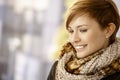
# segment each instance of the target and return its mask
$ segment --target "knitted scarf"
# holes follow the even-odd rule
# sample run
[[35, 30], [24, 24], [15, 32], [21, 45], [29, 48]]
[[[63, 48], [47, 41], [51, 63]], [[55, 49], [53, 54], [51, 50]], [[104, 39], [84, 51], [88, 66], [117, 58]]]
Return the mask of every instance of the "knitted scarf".
[[118, 71], [120, 71], [120, 39], [117, 38], [115, 41], [115, 42], [110, 45], [105, 49], [99, 50], [101, 51], [96, 52], [92, 55], [82, 59], [78, 59], [73, 55], [73, 51], [71, 51], [67, 53], [64, 54], [60, 60], [59, 58], [58, 64], [56, 70], [56, 80], [99, 80], [106, 76], [107, 76], [114, 73]]

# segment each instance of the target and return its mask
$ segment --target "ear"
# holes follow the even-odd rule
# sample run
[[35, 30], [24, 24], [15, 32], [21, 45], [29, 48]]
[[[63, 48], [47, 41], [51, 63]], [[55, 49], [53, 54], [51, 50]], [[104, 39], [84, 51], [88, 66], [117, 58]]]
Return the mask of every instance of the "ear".
[[109, 38], [114, 32], [116, 28], [115, 24], [113, 23], [109, 23], [107, 28], [105, 30], [106, 38]]

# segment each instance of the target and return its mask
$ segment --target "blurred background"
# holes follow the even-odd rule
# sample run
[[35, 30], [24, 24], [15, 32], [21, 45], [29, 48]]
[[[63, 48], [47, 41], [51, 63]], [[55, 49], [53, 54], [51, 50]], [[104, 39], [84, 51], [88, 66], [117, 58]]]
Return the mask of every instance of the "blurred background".
[[[63, 44], [67, 41], [68, 41], [68, 35], [64, 25], [64, 18], [66, 10], [69, 6], [74, 0], [0, 0], [0, 80], [46, 80], [50, 69], [52, 65], [57, 58], [60, 49]], [[114, 0], [120, 10], [120, 0]], [[118, 36], [120, 36], [120, 30], [117, 35]]]

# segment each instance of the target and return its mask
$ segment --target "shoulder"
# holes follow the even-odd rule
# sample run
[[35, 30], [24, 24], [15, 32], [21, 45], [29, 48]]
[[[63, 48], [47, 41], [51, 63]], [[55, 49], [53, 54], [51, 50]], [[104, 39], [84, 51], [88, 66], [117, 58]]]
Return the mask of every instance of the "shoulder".
[[120, 71], [118, 72], [113, 74], [106, 77], [100, 80], [120, 80]]
[[58, 61], [55, 61], [52, 66], [48, 76], [47, 80], [55, 80], [55, 76], [56, 68]]

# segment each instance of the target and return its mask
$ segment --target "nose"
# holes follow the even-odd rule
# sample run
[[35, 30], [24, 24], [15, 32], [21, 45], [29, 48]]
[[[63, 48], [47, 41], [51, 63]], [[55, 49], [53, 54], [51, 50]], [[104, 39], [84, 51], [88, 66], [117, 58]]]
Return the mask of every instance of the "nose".
[[80, 42], [81, 39], [80, 38], [77, 32], [73, 33], [73, 34], [71, 38], [72, 42], [72, 43], [76, 43]]

